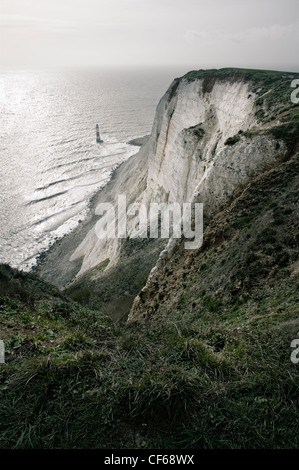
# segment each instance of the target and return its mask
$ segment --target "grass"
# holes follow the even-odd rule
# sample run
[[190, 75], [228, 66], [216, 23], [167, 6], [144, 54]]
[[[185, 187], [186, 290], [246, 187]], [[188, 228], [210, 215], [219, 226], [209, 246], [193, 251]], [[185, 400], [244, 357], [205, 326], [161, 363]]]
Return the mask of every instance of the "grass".
[[284, 117], [284, 123], [278, 126], [273, 127], [269, 132], [277, 139], [281, 139], [285, 141], [289, 149], [289, 153], [293, 152], [296, 145], [297, 145], [299, 133], [299, 107], [290, 110]]
[[271, 122], [278, 114], [289, 111], [290, 125], [281, 126], [276, 132], [280, 137], [293, 140], [294, 135], [298, 132], [298, 105], [291, 103], [291, 94], [293, 90], [291, 86], [292, 81], [299, 77], [298, 73], [250, 69], [232, 68], [224, 68], [218, 69], [191, 71], [181, 78], [190, 82], [197, 80], [203, 79], [203, 88], [204, 92], [210, 93], [216, 80], [233, 82], [237, 80], [248, 82], [249, 86], [248, 100], [254, 97], [256, 108], [256, 117], [260, 123]]
[[97, 310], [92, 310], [72, 301], [33, 275], [21, 273], [1, 265], [0, 334], [6, 346], [6, 365], [0, 367], [0, 448], [214, 448], [298, 448], [298, 408], [299, 368], [291, 362], [291, 342], [298, 334], [298, 277], [293, 274], [298, 244], [294, 211], [296, 203], [296, 159], [271, 172], [251, 188], [233, 206], [233, 211], [220, 214], [215, 222], [221, 233], [230, 235], [221, 239], [214, 233], [214, 241], [188, 257], [177, 254], [165, 268], [165, 277], [155, 280], [155, 295], [145, 299], [146, 320], [126, 324], [116, 323]]
[[207, 78], [215, 78], [222, 80], [228, 80], [226, 79], [234, 80], [238, 78], [245, 80], [256, 82], [256, 83], [261, 82], [266, 86], [270, 84], [277, 83], [282, 79], [286, 78], [292, 80], [297, 77], [297, 73], [286, 72], [257, 69], [229, 68], [223, 68], [221, 69], [212, 69], [191, 71], [187, 73], [184, 77], [190, 82], [198, 79]]
[[115, 319], [126, 319], [135, 297], [138, 293], [145, 283], [153, 264], [166, 243], [166, 240], [160, 239], [133, 239], [127, 238], [122, 241], [122, 247], [121, 256], [117, 265], [112, 267], [106, 271], [103, 270], [109, 265], [109, 259], [104, 260], [102, 263], [84, 273], [78, 280], [65, 290], [65, 294], [73, 300], [81, 304], [90, 308], [107, 312]]
[[[249, 314], [237, 323], [236, 314], [223, 309], [205, 296], [204, 308], [206, 316], [203, 322], [197, 322], [192, 316], [174, 321], [170, 318], [148, 325], [117, 326], [97, 312], [91, 312], [76, 305], [69, 317], [56, 319], [55, 307], [44, 308], [6, 302], [16, 313], [7, 315], [14, 322], [14, 336], [6, 337], [7, 364], [1, 368], [1, 426], [0, 448], [130, 448], [134, 447], [155, 448], [191, 448], [298, 447], [295, 418], [297, 414], [298, 387], [296, 367], [290, 363], [289, 327], [273, 327], [273, 320], [268, 318], [266, 324], [259, 323], [259, 328], [254, 328], [256, 320]], [[28, 315], [25, 321], [19, 323], [19, 312]], [[280, 325], [289, 317], [282, 314], [276, 325]], [[212, 315], [221, 314], [216, 323]]]

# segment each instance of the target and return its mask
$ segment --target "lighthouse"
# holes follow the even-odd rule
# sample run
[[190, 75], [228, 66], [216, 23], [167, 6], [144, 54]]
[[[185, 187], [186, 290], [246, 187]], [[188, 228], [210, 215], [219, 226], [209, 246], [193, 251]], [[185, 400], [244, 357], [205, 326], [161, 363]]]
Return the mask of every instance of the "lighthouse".
[[102, 141], [100, 135], [99, 131], [99, 127], [97, 123], [96, 126], [96, 142], [98, 143], [102, 143], [103, 141], [103, 139]]

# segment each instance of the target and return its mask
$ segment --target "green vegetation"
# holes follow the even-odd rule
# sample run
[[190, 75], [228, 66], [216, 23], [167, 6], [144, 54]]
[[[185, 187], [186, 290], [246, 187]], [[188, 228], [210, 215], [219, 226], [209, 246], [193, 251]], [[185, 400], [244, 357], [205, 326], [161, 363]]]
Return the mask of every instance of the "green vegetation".
[[283, 124], [273, 127], [270, 131], [275, 138], [284, 140], [288, 147], [289, 153], [294, 152], [296, 146], [298, 142], [299, 132], [299, 107], [287, 111], [283, 117]]
[[133, 239], [127, 238], [122, 241], [122, 247], [121, 256], [117, 265], [112, 267], [106, 271], [103, 270], [109, 265], [109, 259], [107, 259], [92, 269], [88, 271], [69, 287], [65, 291], [66, 295], [75, 301], [92, 309], [97, 309], [109, 314], [115, 320], [126, 319], [135, 297], [138, 293], [145, 283], [150, 271], [158, 256], [158, 255], [165, 245], [166, 239]]
[[225, 145], [233, 146], [235, 144], [241, 139], [239, 135], [234, 135], [236, 136], [230, 137], [225, 141]]
[[[299, 120], [298, 115], [299, 106], [291, 103], [291, 94], [293, 90], [291, 86], [292, 81], [299, 78], [299, 74], [286, 72], [235, 68], [225, 68], [217, 70], [218, 69], [191, 71], [181, 78], [191, 82], [199, 79], [203, 79], [203, 89], [204, 93], [210, 93], [216, 80], [232, 82], [238, 80], [248, 82], [250, 91], [248, 95], [248, 99], [254, 99], [257, 108], [256, 113], [256, 117], [260, 123], [265, 123], [270, 122], [280, 114], [290, 112], [291, 121], [290, 125], [285, 125], [277, 132], [283, 138], [286, 133], [286, 138], [291, 138], [297, 132], [298, 136], [298, 124]], [[284, 117], [286, 123], [288, 120], [288, 115]]]
[[[222, 306], [220, 300], [205, 295], [201, 313], [187, 317], [167, 318], [149, 325], [118, 326], [98, 312], [93, 312], [73, 304], [41, 303], [27, 303], [5, 296], [1, 297], [1, 334], [5, 333], [6, 365], [1, 367], [0, 448], [86, 448], [177, 447], [181, 448], [296, 447], [298, 438], [296, 426], [298, 387], [296, 366], [291, 364], [289, 343], [295, 333], [289, 323], [294, 316], [292, 312], [293, 290], [290, 284], [286, 290], [270, 290], [264, 295], [259, 314], [239, 305]], [[286, 312], [278, 313], [279, 308], [287, 308]], [[199, 315], [203, 318], [201, 322], [195, 319]]]
[[189, 128], [185, 130], [191, 132], [198, 138], [196, 139], [201, 140], [205, 134], [205, 132], [203, 128], [202, 129], [201, 124], [199, 124], [195, 126], [192, 126]]
[[210, 69], [204, 70], [204, 69], [192, 71], [188, 72], [184, 77], [191, 82], [198, 79], [206, 78], [210, 79], [215, 78], [222, 80], [232, 80], [241, 79], [245, 81], [260, 82], [267, 86], [286, 78], [289, 79], [297, 78], [298, 73], [294, 73], [277, 71], [273, 71], [258, 69], [227, 68], [223, 68], [221, 69]]
[[177, 252], [154, 282], [156, 294], [144, 300], [144, 310], [147, 320], [126, 324], [116, 323], [98, 311], [89, 309], [69, 300], [58, 291], [31, 274], [24, 274], [2, 265], [0, 269], [1, 294], [0, 301], [0, 335], [6, 346], [6, 364], [0, 367], [0, 448], [298, 448], [298, 409], [299, 367], [290, 361], [290, 344], [299, 331], [298, 316], [298, 222], [294, 217], [297, 200], [298, 161], [294, 159], [269, 173], [245, 191], [235, 204], [217, 217], [208, 230], [204, 248], [188, 254]]

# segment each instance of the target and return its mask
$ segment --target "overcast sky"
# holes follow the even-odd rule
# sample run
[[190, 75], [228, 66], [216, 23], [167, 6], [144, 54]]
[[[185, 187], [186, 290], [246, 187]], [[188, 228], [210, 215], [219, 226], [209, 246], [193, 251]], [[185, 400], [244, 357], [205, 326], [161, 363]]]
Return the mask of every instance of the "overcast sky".
[[264, 68], [299, 71], [299, 0], [32, 0], [0, 0], [0, 67], [42, 67], [124, 65], [140, 65], [159, 66], [164, 65], [187, 66], [191, 68], [215, 68], [229, 66]]

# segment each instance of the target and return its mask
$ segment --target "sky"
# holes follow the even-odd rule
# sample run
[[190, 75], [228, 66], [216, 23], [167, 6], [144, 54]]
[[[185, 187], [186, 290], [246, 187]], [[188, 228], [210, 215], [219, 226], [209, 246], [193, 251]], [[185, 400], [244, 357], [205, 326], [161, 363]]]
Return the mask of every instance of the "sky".
[[0, 0], [0, 68], [42, 68], [116, 66], [178, 66], [192, 68], [246, 67], [294, 71], [299, 71], [299, 0], [110, 0]]

